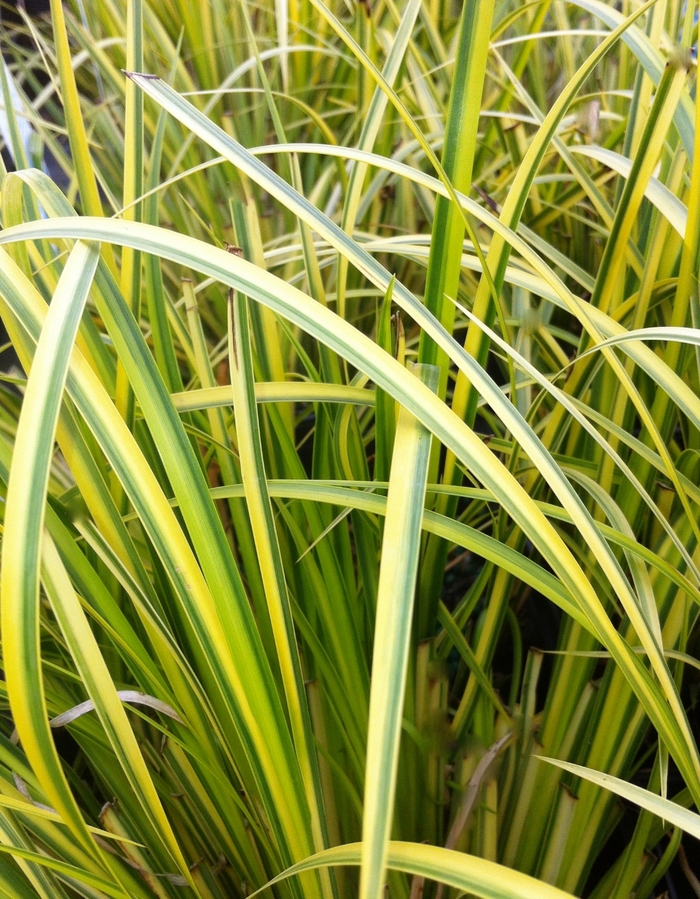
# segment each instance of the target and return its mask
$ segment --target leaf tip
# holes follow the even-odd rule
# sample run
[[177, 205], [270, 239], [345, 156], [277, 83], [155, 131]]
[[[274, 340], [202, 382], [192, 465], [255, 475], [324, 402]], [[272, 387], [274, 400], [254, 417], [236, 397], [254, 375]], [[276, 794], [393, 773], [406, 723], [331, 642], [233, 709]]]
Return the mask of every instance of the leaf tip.
[[122, 72], [130, 79], [135, 81], [136, 79], [159, 80], [159, 76], [151, 73], [131, 72], [122, 68]]

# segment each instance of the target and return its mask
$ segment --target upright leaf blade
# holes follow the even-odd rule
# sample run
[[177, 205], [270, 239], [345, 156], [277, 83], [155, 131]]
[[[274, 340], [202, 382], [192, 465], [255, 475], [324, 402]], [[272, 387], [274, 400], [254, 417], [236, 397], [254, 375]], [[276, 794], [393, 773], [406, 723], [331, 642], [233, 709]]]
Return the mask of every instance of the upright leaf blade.
[[[262, 576], [279, 661], [294, 744], [310, 813], [314, 845], [319, 849], [327, 845], [323, 814], [323, 800], [312, 729], [285, 575], [268, 492], [254, 388], [253, 362], [247, 298], [231, 290], [229, 332], [229, 356], [242, 480]], [[329, 878], [323, 878], [325, 888], [332, 894]]]
[[[422, 522], [431, 439], [430, 432], [403, 407], [399, 414], [390, 476], [379, 579], [373, 655], [365, 787], [360, 899], [382, 899], [396, 784], [400, 735], [403, 710]], [[439, 369], [435, 366], [417, 365], [413, 373], [434, 392], [438, 388]]]
[[47, 797], [69, 826], [75, 838], [95, 857], [100, 858], [64, 775], [50, 731], [44, 696], [39, 637], [39, 608], [40, 560], [46, 495], [57, 423], [72, 350], [85, 304], [99, 260], [99, 245], [78, 242], [61, 276], [42, 330], [28, 383], [18, 427], [9, 481], [3, 545], [3, 562], [1, 578], [3, 655], [8, 694], [16, 728], [28, 758]]

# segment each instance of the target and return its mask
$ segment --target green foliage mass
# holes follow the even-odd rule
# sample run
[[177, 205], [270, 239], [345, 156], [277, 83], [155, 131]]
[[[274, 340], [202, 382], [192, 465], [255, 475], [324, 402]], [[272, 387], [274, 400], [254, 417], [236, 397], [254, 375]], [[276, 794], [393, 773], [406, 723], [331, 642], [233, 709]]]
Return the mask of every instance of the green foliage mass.
[[0, 185], [0, 312], [8, 337], [0, 386], [1, 599], [0, 896], [12, 899], [246, 899], [263, 887], [286, 899], [433, 899], [650, 898], [689, 835], [700, 837], [700, 754], [696, 743], [700, 582], [700, 132], [696, 91], [697, 4], [672, 1], [365, 0], [328, 5], [324, 0], [52, 2], [50, 17], [26, 19], [2, 32], [5, 154]]

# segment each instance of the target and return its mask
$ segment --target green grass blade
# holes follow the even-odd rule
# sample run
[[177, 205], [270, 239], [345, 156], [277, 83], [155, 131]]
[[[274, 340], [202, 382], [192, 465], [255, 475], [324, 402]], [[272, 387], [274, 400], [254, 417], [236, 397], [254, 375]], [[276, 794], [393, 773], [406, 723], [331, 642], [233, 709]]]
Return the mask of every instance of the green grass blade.
[[[460, 891], [486, 899], [570, 899], [570, 894], [519, 872], [480, 858], [444, 848], [413, 843], [389, 842], [387, 864], [393, 869], [451, 886]], [[307, 868], [312, 869], [318, 865], [357, 865], [361, 856], [361, 844], [350, 844], [328, 850], [288, 870], [266, 886], [271, 886], [278, 880], [297, 874]]]
[[[248, 299], [232, 291], [230, 299], [229, 352], [231, 379], [243, 488], [250, 516], [280, 667], [296, 753], [303, 780], [311, 821], [314, 845], [318, 848], [327, 846], [323, 814], [323, 802], [312, 728], [281, 554], [268, 493], [259, 422], [254, 390], [253, 360], [248, 315]], [[323, 886], [332, 893], [327, 878]]]
[[[389, 482], [378, 591], [372, 671], [364, 802], [362, 865], [360, 879], [360, 899], [380, 899], [383, 893], [387, 859], [387, 847], [392, 823], [398, 765], [399, 743], [403, 713], [423, 510], [431, 439], [430, 433], [403, 408], [399, 414]], [[413, 373], [432, 390], [436, 390], [439, 373], [435, 367], [419, 365]]]
[[590, 303], [606, 312], [613, 307], [612, 294], [620, 280], [619, 274], [627, 249], [627, 245], [651, 176], [665, 143], [672, 118], [687, 80], [687, 69], [679, 63], [671, 63], [667, 67], [657, 87], [653, 105], [646, 120], [643, 133], [629, 175], [625, 183], [616, 214], [598, 271], [595, 288]]
[[[407, 6], [391, 45], [382, 73], [388, 85], [394, 86], [410, 40], [415, 21], [421, 6], [420, 0], [411, 0]], [[341, 222], [342, 229], [349, 234], [353, 232], [360, 203], [363, 184], [368, 170], [367, 165], [358, 161], [352, 167], [348, 181]], [[371, 152], [378, 137], [380, 126], [388, 104], [388, 97], [377, 85], [371, 100], [358, 142], [358, 149]], [[338, 313], [345, 318], [346, 286], [348, 261], [342, 254], [339, 258], [338, 285]]]
[[3, 543], [2, 590], [2, 625], [4, 661], [8, 693], [16, 727], [31, 765], [49, 800], [66, 822], [79, 843], [96, 857], [96, 851], [63, 773], [48, 725], [41, 669], [39, 638], [39, 572], [46, 493], [56, 428], [71, 352], [99, 258], [99, 246], [81, 243], [77, 245], [64, 269], [40, 337], [26, 392], [17, 433], [9, 482]]
[[[475, 3], [465, 3], [462, 9], [449, 105], [445, 125], [442, 162], [446, 174], [457, 190], [469, 196], [471, 189], [491, 29], [495, 5], [492, 0], [481, 0]], [[448, 298], [457, 297], [462, 272], [461, 255], [465, 231], [463, 219], [455, 205], [444, 197], [437, 197], [433, 222], [424, 299], [425, 305], [449, 333], [453, 332], [455, 308]], [[430, 636], [436, 612], [434, 597], [439, 596], [447, 555], [447, 545], [430, 539], [425, 550], [425, 559], [420, 578], [418, 621], [418, 632], [421, 638]], [[449, 366], [447, 357], [426, 333], [421, 333], [418, 361], [441, 366], [441, 380], [437, 394], [444, 398], [447, 387]], [[454, 511], [454, 502], [442, 497], [438, 502], [439, 511]], [[431, 474], [437, 474], [440, 457], [435, 447]]]
[[496, 712], [502, 716], [505, 721], [509, 720], [509, 716], [505, 710], [486, 673], [480, 665], [466, 639], [450, 614], [444, 603], [440, 602], [438, 613], [438, 620], [445, 630], [446, 636], [458, 652], [483, 691], [493, 705]]
[[[645, 192], [645, 197], [658, 208], [681, 237], [685, 236], [688, 213], [687, 207], [660, 181], [654, 177], [650, 177]], [[603, 147], [582, 145], [571, 147], [569, 152], [591, 158], [601, 163], [626, 178], [631, 177], [632, 167], [632, 161], [618, 153]]]
[[[126, 78], [125, 90], [123, 203], [125, 220], [142, 220], [142, 205], [138, 201], [143, 193], [144, 115], [144, 98], [142, 93], [134, 91], [132, 83]], [[141, 254], [130, 248], [123, 251], [120, 270], [120, 281], [122, 293], [136, 319], [141, 319]], [[130, 0], [127, 4], [127, 44], [126, 53], [127, 67], [140, 71], [144, 68], [143, 24], [142, 0]], [[134, 395], [122, 365], [118, 364], [117, 372], [116, 403], [126, 421], [132, 425], [134, 413]], [[116, 498], [119, 502], [119, 490]]]
[[[56, 49], [56, 58], [71, 150], [84, 211], [91, 215], [102, 216], [102, 209], [95, 172], [90, 155], [89, 145], [73, 68], [63, 6], [59, 0], [51, 0], [51, 19]], [[107, 248], [107, 259], [114, 272], [114, 262], [111, 248]]]
[[[253, 385], [256, 403], [312, 403], [316, 402], [350, 404], [361, 406], [372, 406], [376, 403], [373, 389], [316, 382], [257, 382]], [[171, 398], [176, 409], [180, 412], [200, 410], [231, 405], [231, 389], [227, 386], [195, 389], [172, 394]]]
[[[495, 7], [493, 0], [480, 0], [474, 3], [465, 3], [462, 9], [451, 93], [445, 126], [442, 162], [445, 171], [457, 190], [468, 195], [471, 187], [492, 21]], [[448, 332], [452, 332], [454, 309], [446, 297], [457, 297], [461, 268], [461, 252], [464, 236], [464, 224], [453, 205], [445, 198], [438, 198], [432, 230], [425, 294], [425, 303]], [[426, 336], [422, 336], [419, 358], [422, 363], [446, 365], [445, 356], [439, 359], [436, 345]], [[444, 370], [439, 395], [444, 396], [448, 373]]]
[[689, 810], [668, 799], [616, 777], [565, 761], [553, 759], [543, 756], [538, 756], [541, 760], [558, 767], [614, 793], [622, 798], [635, 804], [688, 833], [700, 840], [700, 815]]
[[[17, 169], [25, 168], [29, 166], [18, 117], [17, 101], [19, 97], [16, 85], [5, 60], [0, 67], [0, 91], [3, 103], [3, 113], [10, 136], [10, 144], [8, 148]], [[5, 174], [3, 161], [3, 174]]]

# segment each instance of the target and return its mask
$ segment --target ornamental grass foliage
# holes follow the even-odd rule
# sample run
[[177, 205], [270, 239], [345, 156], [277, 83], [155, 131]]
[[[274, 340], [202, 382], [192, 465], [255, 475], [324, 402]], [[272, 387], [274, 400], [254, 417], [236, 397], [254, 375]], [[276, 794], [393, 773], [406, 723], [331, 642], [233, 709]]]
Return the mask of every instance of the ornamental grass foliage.
[[699, 888], [698, 618], [700, 598], [700, 134], [696, 88], [697, 4], [692, 0], [533, 0], [333, 0], [156, 0], [51, 1], [51, 13], [3, 29], [0, 312], [7, 334], [0, 386], [1, 597], [0, 896], [10, 899], [246, 899], [264, 888], [279, 899], [563, 899], [638, 899]]

